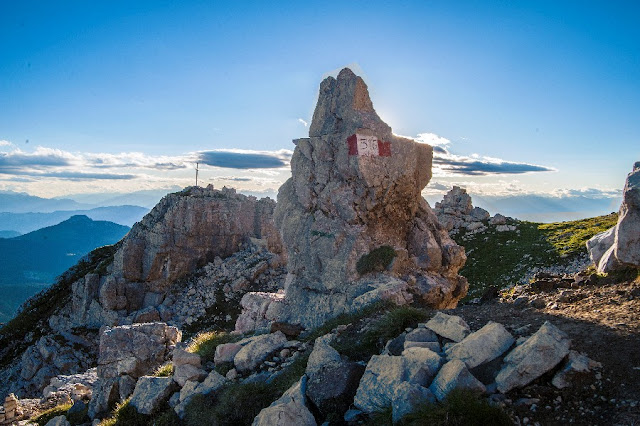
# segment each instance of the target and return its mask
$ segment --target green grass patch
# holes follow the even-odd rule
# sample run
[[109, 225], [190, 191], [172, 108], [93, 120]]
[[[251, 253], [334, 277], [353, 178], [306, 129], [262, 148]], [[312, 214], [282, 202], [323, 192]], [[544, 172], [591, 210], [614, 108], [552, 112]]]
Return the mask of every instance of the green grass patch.
[[428, 311], [421, 309], [410, 307], [393, 307], [379, 318], [363, 333], [355, 328], [343, 333], [331, 344], [337, 351], [353, 360], [360, 360], [367, 361], [372, 355], [380, 353], [387, 341], [396, 337], [402, 333], [408, 327], [416, 327], [420, 322], [424, 322], [429, 316]]
[[586, 251], [585, 244], [591, 237], [616, 225], [618, 220], [618, 213], [612, 213], [608, 215], [574, 221], [545, 224], [540, 224], [538, 227], [543, 233], [559, 255], [571, 255]]
[[61, 415], [66, 415], [68, 410], [71, 408], [72, 404], [71, 403], [67, 404], [59, 405], [49, 409], [42, 412], [30, 420], [29, 423], [38, 424], [39, 426], [43, 426], [47, 423], [52, 419]]
[[131, 398], [128, 398], [117, 405], [109, 418], [102, 420], [98, 426], [178, 426], [182, 424], [174, 411], [166, 403], [159, 412], [153, 415], [144, 415], [139, 413], [130, 403]]
[[151, 375], [157, 377], [170, 377], [173, 373], [173, 366], [171, 362], [167, 362], [169, 363], [164, 364], [156, 369]]
[[308, 359], [308, 355], [298, 358], [275, 379], [270, 383], [233, 383], [228, 385], [216, 394], [194, 396], [187, 408], [184, 424], [188, 426], [198, 426], [207, 424], [221, 426], [232, 426], [251, 425], [254, 419], [262, 409], [267, 407], [295, 383], [304, 373]]
[[371, 272], [384, 271], [393, 260], [395, 258], [396, 254], [395, 250], [390, 246], [384, 245], [373, 250], [368, 254], [364, 255], [357, 261], [356, 268], [357, 272], [361, 275]]
[[306, 342], [311, 341], [330, 332], [340, 325], [345, 325], [354, 323], [364, 318], [366, 318], [381, 312], [388, 308], [390, 305], [384, 302], [376, 302], [378, 303], [373, 303], [358, 311], [353, 313], [343, 314], [328, 320], [322, 325], [300, 336], [300, 339]]
[[186, 350], [189, 352], [199, 354], [204, 364], [209, 361], [214, 362], [215, 351], [218, 345], [233, 342], [240, 340], [241, 336], [234, 336], [226, 332], [218, 332], [210, 331], [208, 332], [202, 332], [196, 335], [192, 340]]
[[[16, 316], [0, 329], [0, 367], [6, 366], [23, 353], [30, 344], [49, 332], [48, 318], [70, 302], [72, 291], [72, 284], [89, 273], [96, 273], [103, 270], [113, 261], [113, 257], [120, 243], [114, 245], [101, 247], [92, 251], [85, 259], [80, 261], [61, 275], [54, 284], [25, 302]], [[33, 339], [28, 341], [24, 338], [29, 332], [33, 332]]]
[[370, 414], [363, 424], [366, 426], [378, 426], [387, 425], [391, 426], [393, 424], [392, 419], [392, 407], [388, 406]]
[[469, 291], [465, 300], [480, 296], [490, 287], [504, 288], [517, 283], [533, 267], [541, 268], [567, 264], [578, 257], [587, 254], [585, 243], [590, 238], [616, 224], [617, 213], [604, 216], [568, 222], [545, 224], [530, 222], [508, 222], [517, 226], [519, 233], [515, 231], [497, 232], [494, 226], [489, 226], [487, 231], [474, 234], [461, 230], [454, 238], [457, 243], [465, 247], [467, 262], [459, 273], [469, 280]]
[[467, 390], [455, 389], [441, 403], [425, 405], [419, 409], [403, 418], [398, 424], [402, 426], [418, 426], [422, 425], [439, 426], [485, 426], [490, 425], [494, 426], [509, 425], [513, 424], [510, 418], [503, 410], [496, 406], [491, 405], [488, 401], [479, 394]]

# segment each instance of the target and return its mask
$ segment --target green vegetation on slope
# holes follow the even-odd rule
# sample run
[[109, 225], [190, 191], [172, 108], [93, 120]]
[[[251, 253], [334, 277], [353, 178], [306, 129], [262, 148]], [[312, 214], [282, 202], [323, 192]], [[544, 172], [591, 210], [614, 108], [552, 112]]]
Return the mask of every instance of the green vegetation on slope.
[[610, 228], [616, 225], [618, 218], [618, 213], [612, 213], [608, 215], [575, 221], [546, 224], [540, 224], [538, 228], [561, 256], [566, 255], [572, 255], [578, 253], [586, 253], [585, 243], [593, 236]]
[[117, 242], [129, 231], [128, 227], [105, 221], [94, 221], [85, 216], [74, 216], [69, 219], [56, 225], [43, 228], [15, 238], [0, 240], [0, 288], [6, 296], [0, 304], [0, 322], [5, 322], [12, 318], [18, 308], [24, 301], [55, 281], [56, 277], [75, 264], [94, 248]]
[[592, 236], [608, 229], [617, 223], [617, 214], [613, 213], [609, 215], [575, 221], [546, 224], [530, 222], [508, 222], [517, 226], [517, 231], [496, 232], [495, 226], [489, 226], [487, 231], [476, 234], [461, 232], [453, 237], [457, 243], [465, 247], [468, 259], [460, 274], [468, 278], [470, 287], [467, 299], [481, 296], [487, 288], [494, 286], [500, 288], [517, 283], [532, 267], [550, 267], [556, 265], [566, 265], [578, 258], [587, 255], [585, 244]]
[[[118, 243], [116, 245], [100, 247], [94, 250], [85, 258], [72, 267], [59, 277], [56, 283], [37, 295], [26, 301], [17, 315], [0, 329], [0, 367], [5, 366], [18, 357], [25, 349], [48, 331], [48, 326], [47, 322], [50, 316], [69, 302], [72, 294], [72, 283], [90, 273], [105, 273], [107, 265], [112, 262], [114, 254], [118, 247]], [[29, 333], [33, 333], [31, 339], [25, 338]]]
[[387, 341], [398, 336], [408, 327], [416, 327], [418, 323], [425, 321], [430, 316], [427, 310], [410, 307], [389, 306], [386, 311], [374, 310], [362, 310], [363, 315], [357, 321], [368, 319], [374, 316], [378, 316], [364, 332], [358, 327], [349, 328], [339, 336], [331, 345], [340, 353], [347, 356], [352, 360], [361, 361], [368, 361], [372, 355], [380, 353]]

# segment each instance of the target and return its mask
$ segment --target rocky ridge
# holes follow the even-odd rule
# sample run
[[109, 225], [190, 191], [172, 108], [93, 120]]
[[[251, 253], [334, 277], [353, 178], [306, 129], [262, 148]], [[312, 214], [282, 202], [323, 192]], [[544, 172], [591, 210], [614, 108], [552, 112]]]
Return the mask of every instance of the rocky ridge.
[[81, 373], [96, 364], [98, 349], [98, 327], [162, 321], [181, 328], [212, 326], [224, 327], [234, 323], [240, 308], [240, 299], [249, 290], [275, 291], [282, 286], [285, 260], [278, 235], [273, 226], [272, 214], [275, 203], [268, 199], [259, 200], [239, 194], [235, 190], [191, 187], [179, 193], [167, 195], [116, 247], [112, 257], [101, 257], [62, 294], [61, 305], [55, 306], [55, 314], [42, 320], [38, 327], [42, 337], [33, 338], [33, 332], [26, 335], [24, 341], [12, 341], [1, 351], [18, 350], [17, 345], [28, 343], [25, 351], [0, 371], [0, 396], [13, 392], [21, 397], [39, 394], [57, 377]]
[[272, 214], [276, 204], [270, 199], [259, 200], [236, 193], [234, 189], [215, 190], [211, 185], [207, 188], [191, 187], [180, 192], [166, 196], [141, 221], [136, 224], [121, 242], [113, 256], [113, 262], [106, 267], [106, 274], [88, 274], [73, 284], [73, 303], [62, 310], [58, 316], [51, 321], [57, 329], [78, 326], [90, 327], [159, 320], [167, 321], [172, 317], [171, 298], [167, 299], [168, 292], [172, 284], [218, 258], [225, 258], [235, 253], [252, 238], [264, 240], [264, 246], [274, 252], [281, 252], [280, 237], [273, 225]]

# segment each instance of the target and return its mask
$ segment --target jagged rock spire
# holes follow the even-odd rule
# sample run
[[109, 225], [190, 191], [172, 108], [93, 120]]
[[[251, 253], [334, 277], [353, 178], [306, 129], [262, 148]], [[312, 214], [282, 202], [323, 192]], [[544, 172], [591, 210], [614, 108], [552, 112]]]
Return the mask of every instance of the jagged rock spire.
[[[466, 292], [466, 281], [456, 273], [465, 262], [464, 250], [455, 244], [440, 225], [421, 194], [431, 177], [432, 147], [392, 134], [391, 128], [376, 114], [364, 80], [345, 67], [336, 78], [329, 77], [321, 83], [319, 96], [308, 138], [295, 140], [296, 147], [292, 160], [292, 177], [280, 188], [274, 219], [281, 233], [288, 256], [289, 277], [286, 285], [285, 306], [277, 315], [282, 320], [317, 326], [329, 317], [354, 309], [358, 297], [392, 280], [398, 298], [406, 301], [416, 296], [434, 307], [452, 307]], [[384, 247], [390, 247], [395, 255], [394, 261], [381, 276], [364, 273], [357, 265], [367, 254]], [[402, 277], [412, 283], [412, 291], [397, 290], [410, 285], [397, 277]]]
[[358, 128], [367, 127], [374, 131], [381, 137], [387, 137], [391, 135], [391, 128], [381, 120], [374, 109], [367, 86], [361, 77], [357, 76], [348, 68], [343, 68], [337, 78], [328, 77], [321, 83], [318, 100], [309, 131], [309, 136], [314, 137], [346, 131], [354, 131]]

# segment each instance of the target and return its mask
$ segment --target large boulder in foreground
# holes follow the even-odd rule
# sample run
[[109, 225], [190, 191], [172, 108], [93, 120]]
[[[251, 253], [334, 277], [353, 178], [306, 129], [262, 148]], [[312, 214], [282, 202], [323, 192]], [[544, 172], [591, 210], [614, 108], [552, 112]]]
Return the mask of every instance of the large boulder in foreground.
[[[414, 301], [421, 301], [436, 308], [452, 308], [467, 291], [467, 281], [457, 274], [466, 259], [463, 248], [457, 245], [438, 222], [421, 192], [431, 179], [432, 147], [394, 134], [375, 112], [365, 82], [345, 67], [336, 78], [329, 77], [321, 83], [319, 97], [310, 128], [309, 137], [295, 140], [296, 147], [291, 161], [292, 177], [280, 188], [274, 218], [288, 256], [288, 279], [285, 285], [285, 297], [276, 319], [310, 327], [317, 326], [330, 317], [356, 309], [352, 304], [354, 299], [374, 289], [373, 273], [381, 272], [386, 275], [407, 277], [415, 296]], [[394, 293], [388, 289], [378, 293], [381, 298]]]
[[160, 323], [146, 323], [114, 327], [105, 327], [102, 331], [100, 338], [100, 348], [97, 371], [100, 378], [113, 378], [128, 375], [135, 378], [140, 377], [151, 372], [165, 361], [174, 348], [176, 343], [181, 340], [181, 332], [175, 327]]
[[570, 340], [565, 333], [547, 321], [541, 326], [539, 330], [508, 354], [504, 360], [504, 365], [495, 379], [497, 389], [504, 394], [512, 389], [524, 386], [552, 369], [562, 361], [569, 352]]
[[640, 161], [634, 164], [633, 170], [627, 177], [623, 194], [623, 200], [619, 212], [618, 224], [611, 229], [596, 235], [586, 243], [592, 260], [595, 264], [599, 272], [608, 272], [619, 268], [630, 267], [640, 268]]

